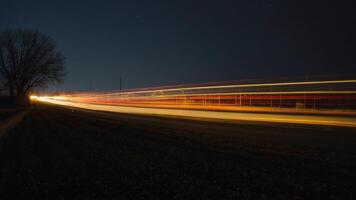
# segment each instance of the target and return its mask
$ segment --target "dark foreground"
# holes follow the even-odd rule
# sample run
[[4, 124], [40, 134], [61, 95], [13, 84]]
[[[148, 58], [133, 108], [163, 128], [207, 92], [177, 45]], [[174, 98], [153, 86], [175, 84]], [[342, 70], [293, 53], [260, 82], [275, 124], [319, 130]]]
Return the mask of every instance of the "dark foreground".
[[39, 107], [31, 111], [19, 125], [0, 140], [0, 199], [176, 199], [330, 199], [354, 199], [356, 194], [356, 131], [351, 129], [321, 127], [281, 125], [205, 122], [89, 112], [50, 107]]

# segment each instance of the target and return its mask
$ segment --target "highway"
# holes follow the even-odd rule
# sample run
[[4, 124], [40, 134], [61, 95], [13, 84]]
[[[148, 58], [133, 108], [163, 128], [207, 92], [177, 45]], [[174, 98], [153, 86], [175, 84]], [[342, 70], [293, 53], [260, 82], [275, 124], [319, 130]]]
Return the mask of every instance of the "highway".
[[356, 117], [340, 116], [318, 115], [275, 114], [257, 113], [228, 112], [193, 110], [181, 109], [159, 108], [138, 107], [126, 106], [102, 105], [86, 103], [81, 103], [68, 101], [49, 97], [39, 98], [39, 101], [58, 105], [91, 110], [104, 111], [133, 114], [155, 115], [185, 118], [192, 118], [202, 120], [213, 120], [244, 121], [275, 122], [274, 123], [302, 124], [317, 125], [340, 126], [351, 127], [356, 127]]
[[41, 96], [32, 95], [30, 100], [77, 108], [83, 108], [92, 110], [134, 114], [155, 115], [184, 118], [192, 118], [202, 120], [251, 121], [278, 123], [322, 125], [352, 127], [356, 127], [356, 79], [348, 79], [346, 80], [322, 80], [273, 82], [257, 83], [235, 83], [224, 82], [224, 84], [214, 83], [206, 83], [191, 85], [186, 85], [170, 86], [158, 88], [141, 88], [117, 92], [113, 91], [99, 92], [81, 92], [67, 93], [50, 96]]

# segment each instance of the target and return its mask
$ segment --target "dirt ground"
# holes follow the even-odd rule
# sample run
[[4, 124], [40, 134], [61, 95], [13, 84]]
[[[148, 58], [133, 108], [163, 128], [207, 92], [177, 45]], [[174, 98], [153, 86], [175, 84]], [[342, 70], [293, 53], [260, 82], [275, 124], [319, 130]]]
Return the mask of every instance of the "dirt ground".
[[49, 106], [40, 106], [31, 109], [22, 122], [0, 140], [0, 199], [356, 199], [356, 129], [341, 128], [325, 126], [312, 126], [243, 122], [228, 123], [128, 115], [76, 110]]

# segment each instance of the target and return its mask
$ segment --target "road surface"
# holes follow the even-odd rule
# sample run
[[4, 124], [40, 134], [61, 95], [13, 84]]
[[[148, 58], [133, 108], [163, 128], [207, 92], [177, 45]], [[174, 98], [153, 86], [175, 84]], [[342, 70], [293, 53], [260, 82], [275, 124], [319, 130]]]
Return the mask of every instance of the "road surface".
[[324, 115], [308, 115], [294, 114], [272, 113], [258, 113], [254, 112], [250, 113], [242, 112], [234, 112], [202, 110], [181, 109], [173, 108], [165, 108], [143, 107], [126, 106], [108, 105], [75, 102], [64, 100], [53, 99], [51, 98], [40, 98], [41, 102], [75, 108], [80, 108], [88, 110], [101, 111], [108, 111], [112, 112], [133, 114], [150, 115], [174, 117], [185, 118], [192, 118], [206, 120], [236, 121], [274, 122], [283, 123], [299, 124], [320, 125], [341, 126], [348, 127], [352, 127], [356, 128], [356, 118], [354, 115], [350, 116]]
[[281, 124], [275, 123], [237, 121], [232, 123], [176, 119], [69, 109], [52, 106], [40, 106], [30, 110], [22, 122], [0, 140], [0, 199], [156, 199], [317, 199], [354, 199], [356, 194], [356, 135], [355, 129], [327, 126]]

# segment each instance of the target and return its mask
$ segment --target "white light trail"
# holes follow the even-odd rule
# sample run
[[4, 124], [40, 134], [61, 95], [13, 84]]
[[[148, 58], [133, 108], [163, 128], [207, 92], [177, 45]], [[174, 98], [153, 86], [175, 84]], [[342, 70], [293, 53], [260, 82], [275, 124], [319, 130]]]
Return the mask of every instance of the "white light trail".
[[107, 111], [121, 113], [148, 115], [168, 116], [173, 117], [191, 118], [203, 120], [213, 119], [216, 120], [239, 121], [247, 121], [270, 122], [282, 123], [297, 124], [320, 125], [339, 126], [352, 127], [356, 127], [356, 122], [355, 118], [346, 117], [326, 116], [300, 115], [271, 114], [258, 113], [242, 113], [230, 112], [208, 111], [193, 110], [173, 109], [152, 108], [132, 107], [119, 106], [101, 105], [63, 101], [53, 98], [44, 97], [39, 99], [40, 101], [58, 105], [90, 110], [101, 111]]

